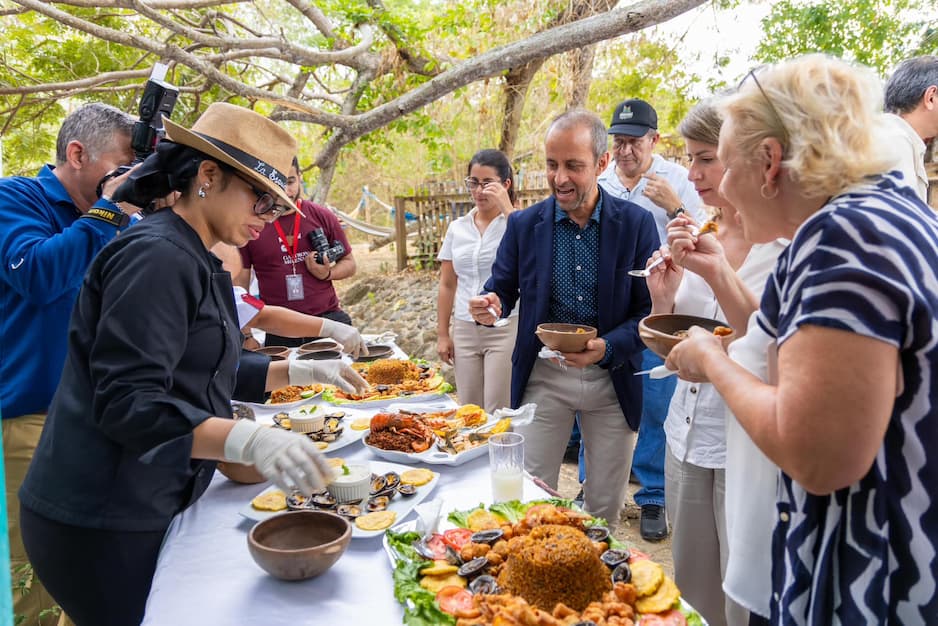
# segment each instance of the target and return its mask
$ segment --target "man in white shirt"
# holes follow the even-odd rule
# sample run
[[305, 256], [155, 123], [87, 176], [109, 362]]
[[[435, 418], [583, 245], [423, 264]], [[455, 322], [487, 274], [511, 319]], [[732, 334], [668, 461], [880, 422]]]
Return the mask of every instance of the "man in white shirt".
[[[598, 179], [600, 186], [611, 195], [631, 201], [646, 209], [654, 218], [661, 242], [667, 241], [666, 224], [681, 212], [686, 212], [701, 224], [705, 219], [699, 196], [688, 179], [688, 170], [653, 153], [659, 139], [656, 110], [642, 99], [628, 99], [619, 104], [614, 111], [608, 132], [612, 137], [612, 160]], [[674, 377], [655, 380], [646, 377], [643, 386], [643, 403], [641, 423], [631, 469], [643, 486], [633, 497], [642, 510], [640, 529], [642, 537], [649, 541], [663, 540], [669, 533], [665, 513], [664, 478], [665, 436], [663, 426], [675, 385]], [[648, 350], [644, 350], [642, 366], [643, 371], [662, 364], [661, 359]]]
[[933, 140], [938, 133], [938, 56], [926, 55], [904, 60], [896, 69], [885, 86], [885, 109], [889, 114], [895, 134], [892, 138], [902, 149], [902, 157], [896, 168], [903, 172], [903, 177], [924, 202], [928, 203], [928, 180], [924, 165], [926, 142]]

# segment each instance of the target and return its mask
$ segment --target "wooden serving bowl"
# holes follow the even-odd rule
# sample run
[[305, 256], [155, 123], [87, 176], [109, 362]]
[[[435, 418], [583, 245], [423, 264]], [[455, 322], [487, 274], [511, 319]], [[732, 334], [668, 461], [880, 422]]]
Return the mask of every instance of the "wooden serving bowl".
[[[649, 315], [640, 321], [638, 328], [640, 337], [647, 347], [661, 358], [666, 358], [673, 347], [685, 338], [673, 334], [679, 331], [687, 330], [693, 326], [699, 326], [711, 332], [718, 326], [728, 327], [727, 323], [723, 321], [687, 315], [669, 314]], [[721, 337], [725, 349], [735, 337], [735, 330], [729, 334]]]
[[251, 530], [248, 536], [249, 551], [257, 564], [271, 575], [282, 580], [302, 580], [312, 578], [325, 572], [340, 558], [347, 548], [352, 536], [351, 524], [344, 518], [325, 511], [303, 510], [279, 514], [257, 523]]
[[[544, 345], [553, 350], [570, 353], [580, 352], [584, 350], [588, 341], [595, 338], [597, 334], [597, 329], [591, 326], [574, 324], [558, 323], [545, 323], [537, 326], [535, 333]], [[582, 328], [582, 332], [576, 332]]]
[[284, 346], [267, 346], [256, 349], [256, 352], [270, 356], [273, 358], [280, 357], [283, 359], [287, 358], [290, 354], [291, 348]]

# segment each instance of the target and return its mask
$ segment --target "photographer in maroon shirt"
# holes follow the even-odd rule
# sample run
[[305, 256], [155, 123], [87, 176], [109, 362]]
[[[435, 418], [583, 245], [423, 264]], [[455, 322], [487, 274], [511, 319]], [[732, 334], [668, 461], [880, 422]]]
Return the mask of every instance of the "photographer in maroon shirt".
[[[235, 282], [249, 291], [252, 267], [257, 278], [261, 299], [268, 304], [285, 307], [304, 313], [351, 325], [351, 318], [342, 310], [332, 282], [353, 276], [357, 269], [350, 244], [336, 216], [327, 208], [301, 198], [302, 183], [297, 160], [294, 156], [285, 191], [294, 201], [298, 209], [284, 214], [260, 233], [259, 237], [240, 249], [244, 269]], [[290, 338], [267, 334], [266, 345], [298, 346], [314, 338]]]

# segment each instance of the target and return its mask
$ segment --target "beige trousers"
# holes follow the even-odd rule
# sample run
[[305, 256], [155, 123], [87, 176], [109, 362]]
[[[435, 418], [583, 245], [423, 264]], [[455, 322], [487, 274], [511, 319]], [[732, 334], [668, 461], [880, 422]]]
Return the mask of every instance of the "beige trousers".
[[725, 470], [706, 468], [682, 461], [676, 457], [668, 445], [665, 456], [665, 495], [667, 515], [672, 527], [672, 551], [675, 579], [683, 597], [698, 611], [711, 626], [747, 626], [749, 619], [749, 611], [723, 594], [722, 586], [728, 555], [725, 507]]
[[585, 507], [591, 514], [606, 519], [611, 529], [616, 526], [626, 493], [636, 435], [629, 427], [618, 401], [608, 372], [596, 366], [579, 369], [571, 367], [564, 369], [548, 360], [537, 358], [521, 403], [536, 403], [538, 408], [532, 424], [518, 429], [525, 437], [525, 467], [531, 473], [556, 489], [563, 457], [572, 429], [576, 412], [580, 413], [580, 430], [584, 444], [587, 480], [584, 484]]
[[[39, 440], [45, 420], [45, 414], [30, 414], [2, 420], [2, 428], [8, 532], [10, 555], [11, 578], [13, 590], [14, 616], [25, 616], [23, 626], [50, 626], [58, 623], [58, 617], [50, 614], [39, 619], [40, 612], [51, 609], [56, 604], [35, 576], [30, 576], [24, 569], [28, 562], [20, 531], [18, 491], [24, 479]], [[26, 577], [32, 578], [27, 593], [21, 593], [19, 582]]]
[[481, 406], [490, 413], [499, 408], [510, 407], [511, 367], [511, 356], [515, 343], [518, 320], [516, 316], [509, 318], [509, 324], [500, 328], [488, 327], [456, 319], [453, 323], [454, 360], [456, 389], [460, 402], [464, 404], [475, 404]]

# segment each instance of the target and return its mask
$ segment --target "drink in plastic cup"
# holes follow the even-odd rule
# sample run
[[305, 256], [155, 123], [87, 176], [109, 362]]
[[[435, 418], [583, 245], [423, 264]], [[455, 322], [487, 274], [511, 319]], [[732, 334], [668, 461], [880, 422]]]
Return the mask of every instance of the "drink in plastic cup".
[[489, 439], [489, 454], [493, 499], [495, 503], [513, 500], [521, 500], [523, 496], [524, 438], [520, 433], [508, 432], [494, 435]]

